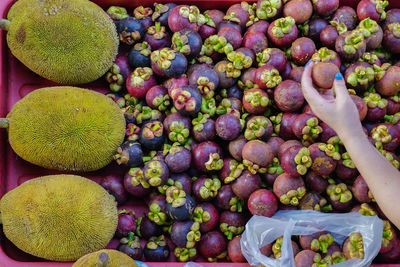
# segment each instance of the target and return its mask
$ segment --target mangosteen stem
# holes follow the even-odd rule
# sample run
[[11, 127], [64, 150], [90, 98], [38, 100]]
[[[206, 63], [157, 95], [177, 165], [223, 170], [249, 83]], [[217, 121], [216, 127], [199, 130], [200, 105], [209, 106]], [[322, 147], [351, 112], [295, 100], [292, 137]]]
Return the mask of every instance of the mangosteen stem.
[[5, 118], [0, 118], [0, 128], [8, 128], [9, 126], [9, 121], [10, 123], [9, 119]]
[[109, 262], [109, 258], [107, 254], [103, 252], [98, 255], [98, 260], [96, 264], [96, 267], [109, 267], [108, 260]]
[[0, 28], [6, 31], [10, 31], [9, 30], [11, 23], [9, 20], [4, 19], [0, 19]]

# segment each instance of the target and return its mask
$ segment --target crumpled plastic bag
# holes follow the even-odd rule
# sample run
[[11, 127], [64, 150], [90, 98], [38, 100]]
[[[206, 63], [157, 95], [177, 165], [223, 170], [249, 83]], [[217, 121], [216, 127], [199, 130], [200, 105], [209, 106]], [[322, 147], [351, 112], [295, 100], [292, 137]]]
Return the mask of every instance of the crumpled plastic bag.
[[[270, 218], [262, 216], [253, 216], [247, 223], [241, 238], [241, 249], [244, 256], [250, 265], [262, 265], [270, 267], [290, 267], [295, 266], [291, 242], [291, 235], [308, 235], [325, 230], [331, 233], [337, 243], [341, 245], [348, 236], [354, 232], [360, 232], [363, 238], [364, 248], [365, 254], [363, 259], [353, 259], [333, 265], [336, 267], [362, 267], [369, 266], [381, 248], [383, 229], [383, 221], [376, 216], [364, 216], [356, 212], [340, 214], [330, 213], [323, 213], [311, 210], [291, 210], [287, 211], [278, 211], [274, 216]], [[282, 253], [280, 259], [275, 259], [265, 256], [260, 252], [260, 248], [274, 241], [283, 235]]]

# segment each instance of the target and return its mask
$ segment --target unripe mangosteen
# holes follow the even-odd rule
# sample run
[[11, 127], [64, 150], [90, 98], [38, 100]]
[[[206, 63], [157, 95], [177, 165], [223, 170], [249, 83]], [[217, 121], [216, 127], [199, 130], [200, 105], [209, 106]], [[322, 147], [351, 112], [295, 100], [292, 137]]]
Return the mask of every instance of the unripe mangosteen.
[[273, 191], [275, 195], [279, 198], [280, 202], [286, 205], [291, 205], [295, 206], [299, 205], [299, 202], [305, 194], [306, 190], [304, 182], [302, 178], [300, 177], [291, 176], [287, 173], [283, 173], [277, 177], [273, 185]]
[[248, 200], [248, 207], [251, 214], [254, 215], [262, 216], [271, 217], [274, 215], [278, 208], [278, 202], [275, 195], [269, 190], [265, 189], [260, 189], [258, 190], [253, 192], [250, 196]]
[[223, 166], [222, 149], [215, 143], [210, 141], [206, 141], [201, 143], [195, 147], [192, 151], [192, 157], [195, 167], [199, 170], [204, 172], [209, 171], [220, 170]]
[[211, 231], [202, 236], [198, 246], [199, 252], [204, 258], [211, 262], [215, 262], [215, 261], [220, 259], [221, 260], [226, 258], [227, 254], [227, 242], [223, 235], [220, 232], [216, 231]]
[[164, 262], [168, 259], [170, 254], [170, 250], [167, 242], [164, 236], [162, 235], [158, 237], [150, 237], [148, 241], [144, 247], [143, 251], [146, 261], [159, 262]]

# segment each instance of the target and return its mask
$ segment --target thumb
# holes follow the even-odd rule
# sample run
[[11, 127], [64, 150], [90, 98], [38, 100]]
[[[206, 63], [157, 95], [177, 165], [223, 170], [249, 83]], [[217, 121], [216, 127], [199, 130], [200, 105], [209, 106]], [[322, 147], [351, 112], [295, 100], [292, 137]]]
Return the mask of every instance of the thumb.
[[338, 73], [336, 73], [334, 82], [333, 87], [334, 93], [336, 94], [336, 98], [339, 100], [343, 100], [348, 97], [349, 97], [349, 93], [348, 93], [347, 89], [343, 76], [339, 71]]

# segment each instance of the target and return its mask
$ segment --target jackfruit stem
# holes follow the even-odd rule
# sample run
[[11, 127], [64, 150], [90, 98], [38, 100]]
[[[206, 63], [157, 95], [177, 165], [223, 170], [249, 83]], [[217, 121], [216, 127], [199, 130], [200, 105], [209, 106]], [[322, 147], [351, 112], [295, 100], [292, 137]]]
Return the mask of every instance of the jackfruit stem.
[[109, 258], [107, 254], [103, 252], [98, 255], [98, 260], [96, 266], [97, 267], [109, 267], [109, 266], [108, 262]]
[[11, 24], [12, 23], [8, 20], [4, 19], [0, 19], [0, 29], [2, 29], [8, 31]]
[[5, 118], [0, 118], [0, 128], [8, 128], [9, 126], [9, 119]]

